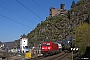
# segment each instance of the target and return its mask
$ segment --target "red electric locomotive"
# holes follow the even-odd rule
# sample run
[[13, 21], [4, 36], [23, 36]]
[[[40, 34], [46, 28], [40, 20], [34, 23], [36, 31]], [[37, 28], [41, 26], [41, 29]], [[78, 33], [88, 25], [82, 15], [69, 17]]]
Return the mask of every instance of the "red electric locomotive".
[[59, 52], [58, 44], [57, 43], [49, 42], [42, 42], [41, 45], [41, 51], [43, 55], [51, 55]]

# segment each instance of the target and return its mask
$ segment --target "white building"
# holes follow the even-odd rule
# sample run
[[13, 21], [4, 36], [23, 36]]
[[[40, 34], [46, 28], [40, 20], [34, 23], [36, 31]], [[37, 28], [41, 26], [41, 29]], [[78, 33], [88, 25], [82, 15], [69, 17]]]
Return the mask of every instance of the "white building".
[[28, 46], [28, 39], [24, 33], [22, 36], [21, 34], [20, 41], [20, 49], [22, 53], [25, 53], [25, 48], [24, 50], [25, 46]]

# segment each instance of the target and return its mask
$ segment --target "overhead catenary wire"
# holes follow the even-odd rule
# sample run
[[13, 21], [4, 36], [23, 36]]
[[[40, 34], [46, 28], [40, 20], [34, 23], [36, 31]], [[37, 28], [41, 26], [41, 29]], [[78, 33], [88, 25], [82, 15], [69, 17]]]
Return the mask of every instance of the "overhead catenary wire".
[[17, 21], [10, 18], [6, 16], [0, 14], [0, 16], [1, 16], [12, 21], [22, 25], [28, 27], [29, 28], [33, 28], [29, 26]]
[[31, 21], [29, 22], [35, 23], [26, 18], [16, 13], [5, 7], [1, 5], [0, 6], [1, 7], [17, 15], [25, 19], [26, 20]]
[[35, 0], [33, 0], [35, 4], [37, 4], [39, 8], [41, 8], [42, 11], [46, 14], [47, 14], [43, 8], [41, 7], [40, 6]]
[[35, 15], [42, 20], [43, 20], [41, 17], [31, 10], [23, 4], [17, 0], [16, 1], [24, 7]]

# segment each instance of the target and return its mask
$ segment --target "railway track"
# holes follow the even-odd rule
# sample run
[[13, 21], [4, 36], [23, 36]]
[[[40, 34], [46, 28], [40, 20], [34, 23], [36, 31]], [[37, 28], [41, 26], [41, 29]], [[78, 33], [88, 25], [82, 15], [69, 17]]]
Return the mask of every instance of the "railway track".
[[68, 55], [68, 53], [65, 53], [63, 52], [49, 57], [42, 59], [45, 60], [59, 60], [63, 58], [66, 58], [64, 57]]
[[66, 53], [62, 55], [57, 57], [56, 59], [56, 57], [51, 60], [68, 60], [63, 58], [67, 58], [65, 57], [70, 53]]
[[63, 58], [64, 58], [64, 56], [68, 55], [64, 53], [61, 55], [59, 55], [55, 57], [48, 59], [51, 60], [59, 60]]
[[43, 57], [39, 57], [31, 59], [29, 60], [69, 60], [66, 58], [68, 58], [70, 53], [67, 53], [63, 52], [52, 56]]

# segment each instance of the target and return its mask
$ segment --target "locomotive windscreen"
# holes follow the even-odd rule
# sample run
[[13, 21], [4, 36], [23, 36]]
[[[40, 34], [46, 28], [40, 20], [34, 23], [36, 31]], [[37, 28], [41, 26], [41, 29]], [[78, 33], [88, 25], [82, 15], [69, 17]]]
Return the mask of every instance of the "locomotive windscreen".
[[50, 43], [42, 43], [42, 46], [50, 46]]

